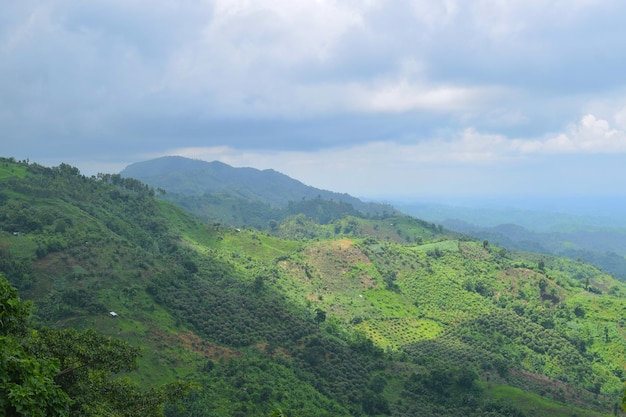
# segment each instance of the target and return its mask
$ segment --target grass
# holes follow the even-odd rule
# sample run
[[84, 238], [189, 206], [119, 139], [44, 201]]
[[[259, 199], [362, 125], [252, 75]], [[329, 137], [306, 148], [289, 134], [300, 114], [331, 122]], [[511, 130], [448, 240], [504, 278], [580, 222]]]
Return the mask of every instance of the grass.
[[442, 251], [446, 251], [455, 252], [459, 251], [459, 246], [458, 241], [454, 240], [445, 240], [440, 242], [436, 242], [419, 245], [413, 247], [416, 251], [423, 252], [432, 251], [437, 249]]
[[24, 233], [20, 233], [16, 236], [11, 233], [13, 232], [0, 232], [0, 240], [7, 242], [8, 249], [11, 255], [17, 258], [21, 258], [33, 254], [37, 246], [37, 244], [29, 235]]
[[418, 317], [420, 313], [419, 309], [405, 296], [401, 294], [377, 288], [364, 292], [363, 297], [372, 303], [381, 317], [392, 318], [411, 318]]
[[536, 394], [530, 393], [514, 387], [502, 385], [490, 385], [486, 388], [485, 392], [489, 397], [500, 401], [504, 404], [508, 404], [526, 412], [530, 415], [540, 416], [563, 417], [570, 417], [574, 416], [583, 417], [593, 417], [610, 416], [610, 414], [602, 413], [564, 404], [558, 403]]
[[253, 231], [244, 229], [239, 231], [233, 229], [231, 232], [222, 234], [218, 244], [216, 246], [223, 251], [232, 252], [243, 252], [248, 256], [260, 261], [270, 262], [279, 257], [288, 255], [292, 253], [302, 245], [299, 242], [281, 239], [273, 237], [261, 232]]
[[13, 177], [23, 178], [26, 174], [26, 166], [18, 165], [14, 163], [8, 162], [0, 162], [0, 179], [3, 179]]

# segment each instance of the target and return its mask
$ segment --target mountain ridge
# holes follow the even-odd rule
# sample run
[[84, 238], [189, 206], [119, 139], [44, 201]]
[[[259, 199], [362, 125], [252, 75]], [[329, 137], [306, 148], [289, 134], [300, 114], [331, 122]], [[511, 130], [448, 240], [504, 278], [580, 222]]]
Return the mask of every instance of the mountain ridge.
[[168, 192], [196, 197], [206, 194], [225, 192], [234, 196], [257, 201], [268, 205], [273, 208], [285, 208], [290, 202], [319, 197], [326, 200], [332, 200], [353, 205], [355, 209], [367, 213], [395, 212], [392, 206], [365, 202], [348, 194], [314, 188], [273, 169], [261, 170], [249, 167], [234, 167], [219, 161], [210, 162], [177, 156], [165, 156], [158, 158], [132, 164], [120, 172], [121, 176], [135, 178], [151, 186], [161, 188]]

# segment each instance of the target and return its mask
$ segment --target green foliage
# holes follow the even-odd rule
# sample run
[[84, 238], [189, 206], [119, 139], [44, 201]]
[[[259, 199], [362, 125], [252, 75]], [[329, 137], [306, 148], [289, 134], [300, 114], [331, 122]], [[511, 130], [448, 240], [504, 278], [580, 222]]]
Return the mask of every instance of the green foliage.
[[120, 340], [98, 334], [95, 330], [91, 329], [80, 332], [74, 329], [53, 330], [41, 328], [32, 348], [36, 350], [59, 360], [61, 371], [54, 377], [63, 385], [71, 386], [76, 378], [81, 378], [77, 374], [95, 370], [113, 373], [132, 370], [136, 366], [135, 362], [139, 353], [139, 349], [135, 348]]
[[58, 369], [58, 363], [52, 359], [42, 359], [27, 353], [14, 337], [0, 336], [0, 414], [5, 415], [43, 417], [52, 416], [70, 416], [70, 397], [54, 382], [54, 376]]
[[32, 307], [31, 303], [22, 301], [19, 297], [16, 289], [0, 274], [0, 336], [16, 335], [21, 336], [27, 332]]
[[15, 291], [0, 274], [0, 307], [3, 323], [0, 339], [0, 409], [4, 414], [20, 416], [101, 416], [108, 415], [131, 416], [163, 416], [163, 404], [179, 402], [190, 392], [191, 384], [178, 382], [158, 388], [142, 390], [127, 378], [119, 379], [112, 378], [113, 374], [134, 369], [139, 350], [120, 340], [103, 336], [92, 330], [80, 332], [74, 329], [56, 330], [45, 328], [36, 331], [29, 328], [30, 305], [19, 299]]
[[107, 416], [112, 415], [128, 417], [140, 416], [153, 417], [164, 417], [164, 404], [174, 404], [180, 402], [189, 395], [192, 388], [191, 384], [179, 382], [156, 388], [145, 390], [139, 389], [137, 385], [128, 378], [120, 378], [111, 380], [109, 372], [93, 371], [87, 380], [80, 383], [87, 385], [81, 389], [85, 392], [74, 400], [81, 407], [73, 407], [72, 415], [97, 416]]
[[[265, 415], [276, 408], [291, 416], [406, 415], [476, 416], [533, 415], [533, 407], [505, 403], [491, 386], [517, 387], [542, 410], [563, 410], [576, 405], [578, 415], [606, 412], [621, 398], [626, 352], [623, 312], [626, 306], [624, 285], [589, 265], [543, 255], [522, 254], [449, 233], [435, 225], [405, 216], [368, 217], [355, 212], [347, 203], [314, 198], [294, 202], [285, 209], [259, 209], [257, 221], [271, 232], [204, 224], [154, 196], [152, 189], [138, 182], [110, 174], [87, 178], [68, 165], [51, 168], [9, 161], [24, 174], [0, 177], [0, 270], [35, 304], [39, 330], [34, 333], [27, 319], [29, 310], [10, 287], [1, 287], [0, 331], [10, 334], [5, 354], [24, 359], [15, 375], [37, 374], [36, 380], [47, 381], [43, 402], [69, 397], [60, 415], [160, 415], [177, 416]], [[203, 387], [183, 399], [184, 411], [172, 403], [186, 394], [190, 384], [170, 382], [182, 377]], [[243, 210], [242, 200], [232, 199], [238, 221], [254, 214], [256, 203]], [[143, 346], [143, 359], [130, 344]], [[155, 380], [166, 384], [161, 388], [149, 388]], [[106, 316], [111, 309], [121, 314], [115, 319]], [[29, 402], [38, 411], [48, 406]]]
[[326, 319], [326, 311], [323, 310], [318, 308], [316, 311], [315, 321], [319, 324], [325, 321]]
[[286, 215], [293, 215], [302, 214], [316, 223], [324, 225], [336, 220], [349, 216], [359, 216], [360, 214], [352, 205], [341, 202], [337, 202], [325, 200], [318, 196], [317, 198], [310, 200], [290, 201], [287, 206], [286, 211]]
[[35, 416], [68, 416], [71, 402], [67, 394], [55, 383], [54, 376], [58, 370], [58, 361], [53, 358], [46, 358], [38, 357], [26, 351], [23, 345], [25, 339], [29, 337], [29, 320], [31, 305], [20, 300], [16, 291], [0, 273], [0, 409], [2, 415]]

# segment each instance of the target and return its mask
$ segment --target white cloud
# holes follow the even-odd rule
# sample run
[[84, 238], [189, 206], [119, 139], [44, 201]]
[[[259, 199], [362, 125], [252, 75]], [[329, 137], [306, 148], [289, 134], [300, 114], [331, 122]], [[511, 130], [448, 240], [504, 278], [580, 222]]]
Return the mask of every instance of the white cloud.
[[617, 128], [624, 130], [626, 130], [626, 107], [624, 107], [615, 112], [613, 119]]
[[[510, 140], [512, 150], [525, 154], [539, 153], [546, 154], [579, 153], [578, 154], [622, 153], [626, 152], [626, 130], [612, 127], [607, 120], [597, 118], [591, 114], [587, 114], [577, 123], [569, 127], [565, 132], [551, 136], [543, 140]], [[621, 112], [615, 115], [616, 122], [620, 122]]]
[[450, 112], [480, 108], [491, 98], [500, 93], [494, 88], [471, 88], [459, 86], [447, 85], [440, 86], [414, 83], [404, 79], [394, 82], [386, 82], [371, 87], [359, 85], [350, 90], [354, 109], [368, 112], [381, 113], [400, 113], [412, 111], [439, 111]]

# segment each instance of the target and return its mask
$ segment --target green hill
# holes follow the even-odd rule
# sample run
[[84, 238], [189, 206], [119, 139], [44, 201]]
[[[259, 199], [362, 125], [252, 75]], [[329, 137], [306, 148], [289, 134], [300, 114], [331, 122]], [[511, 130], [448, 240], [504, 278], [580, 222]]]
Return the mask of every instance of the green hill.
[[66, 164], [52, 169], [4, 158], [0, 162], [0, 270], [25, 299], [34, 300], [37, 327], [91, 329], [141, 348], [138, 371], [123, 373], [145, 387], [181, 380], [193, 382], [200, 388], [185, 399], [185, 410], [167, 406], [163, 413], [169, 416], [265, 416], [278, 409], [290, 416], [420, 415], [455, 416], [611, 415], [620, 412], [626, 353], [623, 313], [626, 309], [626, 286], [591, 266], [577, 261], [529, 253], [514, 252], [454, 234], [432, 224], [405, 216], [366, 218], [347, 211], [321, 222], [313, 212], [295, 212], [266, 231], [203, 223], [172, 204], [155, 198], [152, 189], [136, 180], [109, 174], [88, 178]]

